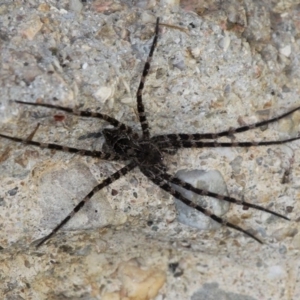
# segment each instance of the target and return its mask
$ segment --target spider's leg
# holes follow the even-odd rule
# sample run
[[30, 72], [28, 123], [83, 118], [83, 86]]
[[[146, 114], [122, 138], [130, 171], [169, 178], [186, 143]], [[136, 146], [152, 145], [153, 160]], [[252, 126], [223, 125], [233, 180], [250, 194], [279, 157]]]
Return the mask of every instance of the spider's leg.
[[72, 153], [84, 156], [88, 156], [95, 157], [100, 159], [109, 160], [122, 160], [122, 159], [119, 155], [112, 153], [107, 153], [100, 151], [94, 151], [65, 146], [60, 145], [52, 143], [45, 143], [29, 140], [31, 139], [25, 138], [26, 139], [14, 137], [2, 134], [0, 134], [0, 138], [4, 138], [15, 142], [22, 143], [26, 145], [30, 145], [38, 147], [42, 149], [52, 149], [64, 152]]
[[231, 128], [228, 130], [217, 133], [207, 133], [183, 134], [185, 133], [179, 134], [171, 134], [161, 135], [155, 136], [151, 138], [152, 141], [158, 143], [172, 142], [185, 141], [190, 141], [192, 140], [197, 141], [203, 139], [216, 139], [223, 136], [232, 136], [236, 133], [244, 132], [249, 130], [269, 124], [277, 121], [291, 114], [300, 109], [300, 107], [291, 110], [279, 116], [266, 120], [252, 124], [236, 128]]
[[140, 81], [136, 96], [137, 96], [137, 108], [139, 116], [139, 120], [142, 128], [143, 136], [144, 139], [149, 139], [150, 135], [148, 122], [146, 117], [145, 112], [144, 106], [142, 100], [142, 93], [144, 88], [144, 84], [147, 76], [149, 72], [151, 60], [157, 43], [159, 28], [159, 18], [157, 18], [154, 38], [152, 44], [146, 63], [145, 63], [142, 75]]
[[284, 219], [289, 220], [291, 220], [289, 218], [274, 211], [265, 208], [261, 206], [257, 205], [241, 200], [236, 199], [228, 196], [222, 195], [202, 189], [197, 188], [190, 184], [182, 180], [167, 173], [161, 173], [161, 177], [167, 181], [184, 188], [185, 189], [193, 192], [198, 195], [205, 196], [207, 196], [215, 198], [219, 200], [225, 201], [239, 205], [256, 209], [257, 210], [263, 211]]
[[26, 139], [27, 140], [32, 140], [32, 139], [34, 136], [36, 132], [40, 126], [40, 123], [38, 123], [35, 128]]
[[127, 165], [111, 175], [93, 188], [85, 197], [83, 200], [78, 203], [69, 215], [58, 224], [51, 232], [51, 233], [44, 237], [35, 247], [39, 247], [45, 242], [49, 239], [62, 227], [84, 206], [93, 196], [96, 193], [105, 187], [109, 185], [121, 177], [125, 175], [130, 171], [136, 166], [136, 163], [132, 162]]
[[180, 148], [200, 148], [211, 147], [209, 148], [216, 147], [251, 147], [272, 145], [281, 144], [294, 141], [300, 139], [300, 135], [299, 137], [282, 140], [276, 141], [271, 141], [249, 142], [215, 142], [217, 141], [212, 142], [192, 141], [179, 141], [167, 142], [160, 144], [159, 145], [160, 149], [168, 148], [173, 147], [177, 149]]
[[73, 115], [84, 117], [89, 117], [101, 119], [109, 123], [118, 129], [119, 129], [126, 132], [132, 132], [132, 128], [121, 122], [107, 115], [97, 112], [93, 112], [75, 109], [70, 108], [61, 106], [43, 103], [38, 103], [26, 102], [15, 100], [16, 103], [35, 106], [45, 107], [53, 109], [61, 110]]
[[162, 189], [166, 191], [170, 194], [190, 207], [195, 209], [199, 211], [218, 223], [224, 226], [226, 226], [241, 232], [247, 235], [258, 242], [262, 244], [263, 242], [255, 236], [249, 232], [240, 227], [229, 222], [222, 218], [217, 216], [210, 211], [195, 203], [183, 196], [182, 194], [171, 187], [170, 183], [169, 183], [161, 177], [156, 175], [156, 171], [152, 169], [151, 171], [149, 170], [141, 169], [141, 170], [151, 181], [157, 185]]

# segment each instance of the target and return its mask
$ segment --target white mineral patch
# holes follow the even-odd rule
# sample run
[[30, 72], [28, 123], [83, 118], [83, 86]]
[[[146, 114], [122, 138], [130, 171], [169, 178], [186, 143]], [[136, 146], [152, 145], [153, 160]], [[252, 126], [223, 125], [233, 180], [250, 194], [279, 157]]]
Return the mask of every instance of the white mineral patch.
[[114, 95], [115, 88], [114, 87], [114, 86], [103, 86], [99, 88], [93, 95], [102, 105], [110, 98]]
[[268, 275], [269, 279], [273, 280], [276, 279], [284, 278], [286, 276], [285, 271], [282, 267], [283, 266], [278, 265], [274, 265], [274, 266], [269, 267], [269, 271]]
[[[80, 202], [97, 184], [97, 182], [86, 165], [82, 164], [60, 164], [58, 165], [52, 165], [47, 172], [42, 172], [36, 171], [36, 178], [37, 182], [33, 185], [38, 186], [37, 194], [38, 193], [43, 214], [41, 221], [41, 226], [51, 229], [57, 225], [73, 210], [74, 206]], [[72, 218], [65, 228], [74, 230], [75, 229], [91, 228], [92, 226], [101, 227], [115, 223], [117, 215], [121, 216], [119, 212], [115, 213], [101, 192], [98, 192], [88, 201], [82, 211]], [[124, 215], [120, 219], [123, 224]]]
[[[228, 195], [226, 184], [220, 172], [216, 170], [209, 171], [207, 172], [199, 170], [185, 171], [187, 170], [181, 170], [176, 173], [176, 177], [177, 177], [187, 182], [200, 189], [206, 190], [223, 195]], [[203, 230], [206, 229], [216, 228], [217, 223], [197, 210], [190, 207], [175, 198], [175, 203], [178, 213], [178, 221], [186, 225]], [[208, 209], [218, 216], [224, 215], [229, 210], [229, 203], [211, 197], [195, 195], [197, 194], [186, 190], [179, 186], [173, 185], [174, 188], [180, 192], [187, 198], [207, 209]]]
[[285, 47], [281, 48], [280, 49], [280, 53], [287, 57], [289, 57], [291, 53], [291, 45], [286, 45]]

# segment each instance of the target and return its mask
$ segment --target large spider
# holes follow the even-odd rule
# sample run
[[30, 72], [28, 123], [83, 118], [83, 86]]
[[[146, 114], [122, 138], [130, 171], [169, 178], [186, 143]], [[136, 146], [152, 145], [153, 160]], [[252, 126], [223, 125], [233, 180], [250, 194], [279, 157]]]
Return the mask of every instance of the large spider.
[[[54, 105], [16, 101], [17, 103], [35, 106], [39, 106], [58, 109], [77, 116], [97, 118], [104, 120], [115, 127], [112, 129], [104, 129], [103, 132], [107, 146], [110, 151], [93, 151], [64, 146], [52, 143], [42, 143], [32, 140], [32, 135], [27, 138], [21, 138], [0, 134], [0, 137], [17, 142], [42, 148], [54, 149], [60, 151], [74, 153], [85, 156], [89, 156], [104, 160], [128, 162], [125, 166], [114, 173], [93, 188], [57, 226], [46, 236], [39, 241], [36, 246], [40, 246], [51, 237], [73, 217], [91, 198], [94, 194], [112, 183], [132, 170], [136, 167], [155, 184], [184, 203], [202, 213], [217, 222], [244, 233], [258, 242], [262, 244], [262, 241], [254, 235], [238, 226], [228, 222], [199, 205], [194, 203], [172, 187], [172, 184], [179, 186], [194, 193], [199, 195], [212, 197], [225, 201], [266, 212], [287, 220], [288, 218], [276, 212], [260, 206], [241, 200], [232, 197], [221, 195], [202, 189], [197, 188], [186, 182], [169, 174], [166, 167], [163, 162], [164, 154], [174, 153], [177, 149], [184, 148], [227, 147], [241, 147], [262, 146], [280, 144], [300, 139], [299, 137], [278, 141], [250, 142], [216, 142], [215, 139], [225, 136], [231, 137], [236, 133], [244, 132], [279, 120], [291, 114], [300, 108], [300, 106], [279, 116], [271, 119], [236, 128], [232, 128], [218, 133], [171, 134], [159, 135], [151, 137], [142, 99], [142, 93], [146, 77], [149, 72], [150, 64], [157, 42], [159, 31], [159, 18], [157, 18], [153, 42], [146, 62], [143, 71], [137, 92], [137, 109], [142, 130], [141, 135], [132, 131], [132, 128], [109, 116], [98, 112], [83, 111]], [[202, 141], [204, 138], [212, 141]]]

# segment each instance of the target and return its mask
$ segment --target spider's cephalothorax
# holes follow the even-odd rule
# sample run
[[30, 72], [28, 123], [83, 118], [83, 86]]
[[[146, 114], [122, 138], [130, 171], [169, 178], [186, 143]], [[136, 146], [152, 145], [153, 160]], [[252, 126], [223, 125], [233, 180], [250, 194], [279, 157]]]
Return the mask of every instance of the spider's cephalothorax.
[[130, 133], [122, 131], [118, 129], [104, 129], [103, 133], [108, 147], [122, 158], [122, 160], [131, 160], [135, 162], [138, 166], [143, 167], [148, 167], [162, 164], [163, 157], [158, 147], [154, 143], [149, 140], [144, 140]]
[[223, 219], [207, 209], [193, 202], [187, 198], [181, 193], [173, 188], [172, 185], [177, 185], [196, 194], [215, 198], [248, 208], [252, 208], [269, 213], [278, 217], [289, 220], [287, 217], [271, 210], [255, 204], [228, 196], [222, 195], [206, 190], [197, 188], [190, 184], [168, 173], [166, 168], [163, 163], [163, 154], [174, 154], [178, 149], [185, 148], [228, 147], [252, 147], [281, 144], [300, 139], [299, 137], [276, 141], [248, 142], [217, 142], [216, 140], [221, 137], [231, 137], [235, 134], [254, 129], [279, 120], [287, 116], [300, 109], [299, 106], [281, 115], [267, 120], [236, 128], [232, 128], [216, 133], [202, 133], [184, 134], [186, 133], [158, 135], [151, 137], [142, 99], [142, 93], [146, 77], [149, 71], [151, 61], [157, 41], [159, 30], [159, 19], [157, 18], [153, 42], [146, 62], [143, 71], [137, 93], [137, 110], [142, 131], [142, 135], [133, 132], [132, 128], [110, 116], [98, 112], [82, 111], [65, 107], [48, 104], [14, 101], [18, 103], [35, 106], [39, 106], [58, 109], [77, 116], [97, 118], [106, 121], [115, 128], [111, 129], [104, 129], [103, 131], [109, 151], [100, 151], [88, 150], [64, 146], [52, 143], [42, 143], [32, 140], [35, 131], [26, 138], [20, 138], [6, 135], [0, 133], [0, 137], [17, 142], [42, 148], [54, 149], [60, 151], [74, 153], [79, 155], [95, 157], [94, 158], [115, 161], [123, 161], [126, 165], [95, 186], [55, 228], [46, 236], [39, 241], [36, 246], [40, 246], [53, 235], [71, 219], [92, 197], [95, 193], [109, 185], [135, 168], [137, 166], [145, 176], [155, 184], [184, 203], [204, 214], [218, 223], [242, 232], [260, 243], [263, 243], [256, 236], [240, 227]]

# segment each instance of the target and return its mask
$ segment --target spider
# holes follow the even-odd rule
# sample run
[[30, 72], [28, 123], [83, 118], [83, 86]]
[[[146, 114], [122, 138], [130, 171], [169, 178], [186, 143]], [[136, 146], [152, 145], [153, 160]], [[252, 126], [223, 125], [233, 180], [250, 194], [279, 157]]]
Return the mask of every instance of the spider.
[[[214, 141], [220, 137], [231, 137], [236, 133], [240, 133], [275, 122], [297, 111], [300, 107], [291, 110], [279, 116], [249, 125], [230, 129], [216, 133], [201, 133], [187, 134], [183, 133], [175, 134], [156, 135], [151, 137], [142, 98], [142, 93], [144, 88], [145, 80], [149, 72], [151, 62], [157, 43], [159, 32], [159, 17], [156, 21], [154, 37], [147, 60], [145, 64], [136, 95], [137, 99], [137, 108], [140, 125], [142, 130], [142, 134], [134, 133], [131, 127], [107, 115], [97, 112], [84, 111], [55, 105], [29, 102], [15, 101], [20, 104], [25, 105], [37, 106], [60, 110], [81, 117], [88, 117], [101, 119], [111, 124], [115, 128], [108, 128], [103, 130], [107, 151], [94, 151], [70, 147], [52, 143], [42, 143], [32, 140], [34, 133], [27, 138], [21, 138], [0, 134], [1, 138], [7, 139], [27, 145], [67, 152], [109, 161], [123, 161], [127, 164], [94, 187], [56, 227], [47, 235], [37, 242], [36, 247], [40, 247], [68, 222], [92, 197], [96, 193], [111, 184], [137, 167], [150, 180], [156, 185], [184, 203], [209, 217], [218, 223], [241, 232], [262, 244], [263, 242], [254, 235], [242, 228], [221, 218], [198, 204], [194, 203], [172, 187], [172, 184], [179, 186], [196, 194], [202, 196], [207, 196], [257, 210], [263, 211], [281, 218], [289, 220], [286, 216], [258, 205], [254, 204], [228, 196], [222, 195], [202, 189], [197, 188], [190, 184], [168, 173], [167, 168], [163, 160], [165, 154], [171, 154], [182, 148], [228, 147], [244, 147], [273, 145], [286, 143], [300, 139], [300, 137], [291, 138], [279, 141], [247, 142], [220, 142]], [[204, 139], [213, 141], [202, 141]]]

